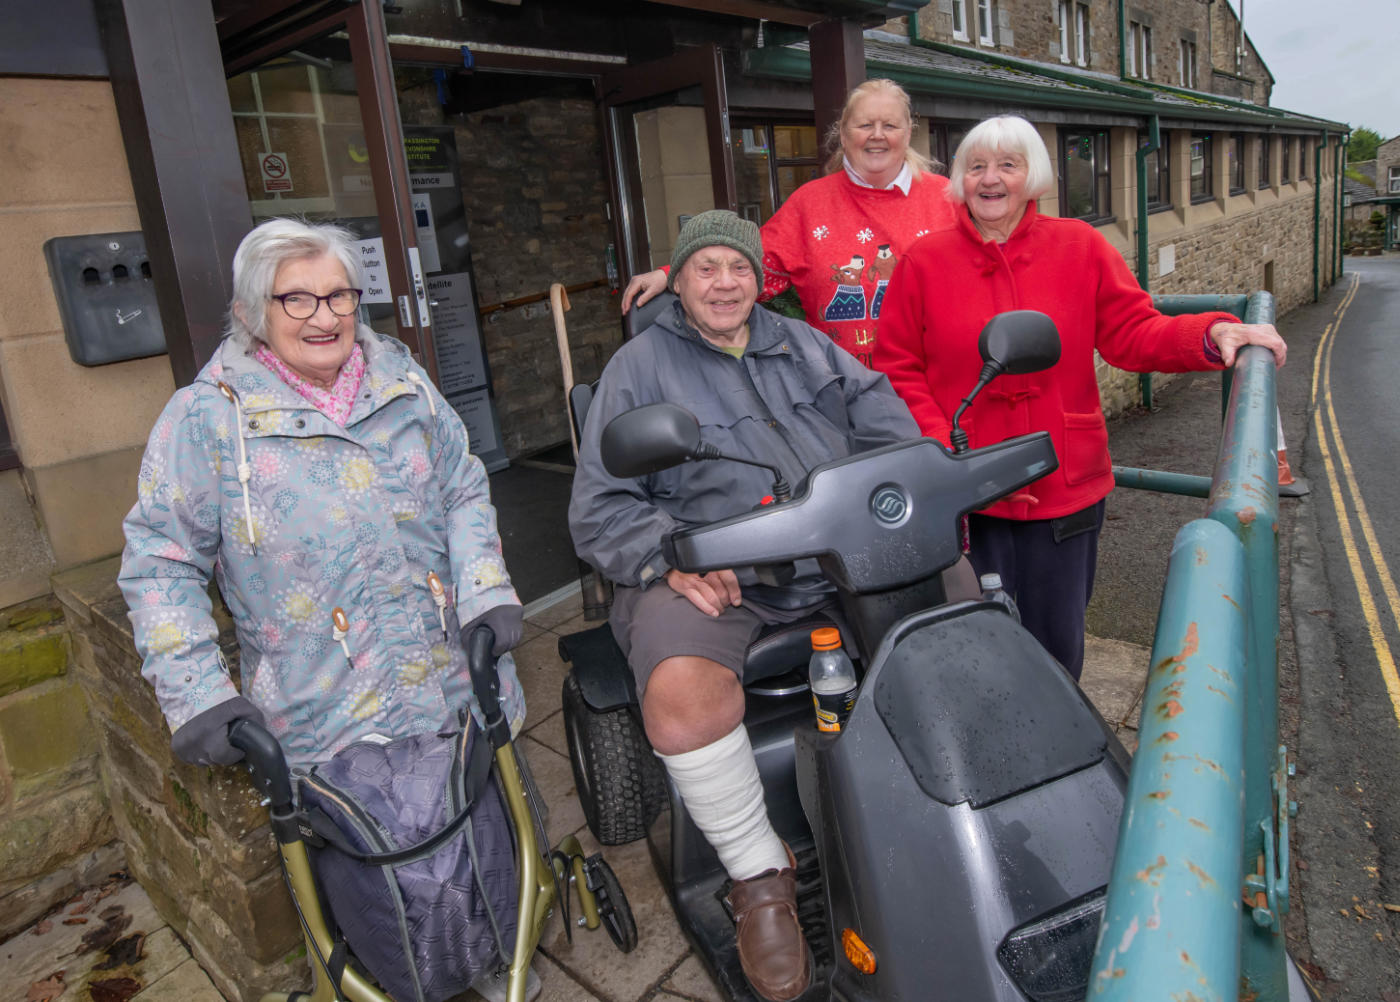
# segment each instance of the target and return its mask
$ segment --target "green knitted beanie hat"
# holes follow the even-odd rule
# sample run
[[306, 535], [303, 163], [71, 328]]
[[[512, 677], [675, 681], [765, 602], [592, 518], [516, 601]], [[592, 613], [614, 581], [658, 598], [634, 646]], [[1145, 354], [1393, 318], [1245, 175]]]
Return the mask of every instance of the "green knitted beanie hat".
[[729, 247], [743, 254], [753, 266], [760, 289], [763, 283], [762, 246], [758, 226], [753, 222], [742, 218], [732, 211], [715, 209], [693, 215], [681, 229], [672, 255], [669, 286], [674, 291], [676, 277], [686, 262], [696, 251], [709, 246], [720, 245]]

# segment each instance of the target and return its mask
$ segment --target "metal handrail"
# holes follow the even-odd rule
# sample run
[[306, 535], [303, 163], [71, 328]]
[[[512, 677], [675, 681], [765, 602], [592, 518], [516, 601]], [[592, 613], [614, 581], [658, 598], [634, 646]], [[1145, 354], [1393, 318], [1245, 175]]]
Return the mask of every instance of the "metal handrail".
[[[1097, 1002], [1148, 998], [1251, 998], [1280, 1002], [1288, 997], [1282, 917], [1288, 910], [1287, 856], [1288, 768], [1278, 737], [1278, 506], [1274, 356], [1264, 347], [1251, 346], [1240, 352], [1229, 388], [1224, 427], [1210, 488], [1207, 517], [1190, 522], [1178, 532], [1171, 555], [1144, 696], [1140, 727], [1089, 994]], [[1175, 313], [1225, 308], [1253, 323], [1273, 322], [1273, 296], [1259, 291], [1239, 311], [1237, 297], [1171, 297]]]

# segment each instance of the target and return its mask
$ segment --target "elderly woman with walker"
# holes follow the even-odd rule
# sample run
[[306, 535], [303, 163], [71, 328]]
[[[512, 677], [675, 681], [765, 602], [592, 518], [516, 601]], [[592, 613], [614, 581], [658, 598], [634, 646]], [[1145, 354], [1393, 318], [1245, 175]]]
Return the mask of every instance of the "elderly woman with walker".
[[1096, 351], [1111, 365], [1131, 371], [1184, 372], [1228, 368], [1243, 345], [1267, 346], [1282, 366], [1287, 348], [1272, 324], [1247, 325], [1225, 312], [1167, 317], [1156, 310], [1113, 246], [1088, 222], [1040, 215], [1036, 200], [1052, 189], [1055, 179], [1048, 152], [1036, 128], [1019, 116], [999, 116], [980, 123], [961, 142], [953, 160], [948, 195], [956, 205], [956, 225], [923, 239], [905, 253], [886, 294], [873, 366], [886, 373], [925, 434], [949, 444], [950, 419], [981, 368], [977, 335], [996, 313], [1022, 309], [1042, 311], [1055, 321], [1062, 341], [1061, 361], [1042, 373], [1003, 376], [968, 409], [961, 422], [974, 448], [1042, 429], [1050, 433], [1060, 464], [1058, 470], [968, 519], [969, 556], [979, 575], [994, 571], [1018, 605], [1024, 625], [1077, 681], [1083, 665], [1085, 612], [1092, 592], [1098, 540], [1107, 496], [1114, 484], [1095, 367]]
[[[124, 522], [126, 545], [119, 582], [129, 607], [144, 677], [154, 686], [179, 758], [197, 765], [232, 764], [244, 756], [230, 741], [230, 725], [249, 719], [271, 731], [293, 769], [310, 770], [357, 742], [383, 743], [453, 727], [460, 707], [469, 707], [482, 726], [463, 643], [479, 625], [491, 627], [503, 715], [518, 732], [526, 710], [510, 650], [522, 637], [522, 609], [505, 568], [484, 465], [470, 451], [465, 426], [403, 344], [356, 321], [363, 279], [353, 234], [333, 225], [273, 218], [252, 229], [235, 253], [227, 336], [191, 384], [176, 391], [155, 424], [140, 468], [137, 501]], [[241, 693], [222, 658], [207, 589], [212, 575], [233, 618], [241, 652]], [[504, 999], [501, 968], [475, 987]], [[540, 989], [531, 971], [530, 997]]]

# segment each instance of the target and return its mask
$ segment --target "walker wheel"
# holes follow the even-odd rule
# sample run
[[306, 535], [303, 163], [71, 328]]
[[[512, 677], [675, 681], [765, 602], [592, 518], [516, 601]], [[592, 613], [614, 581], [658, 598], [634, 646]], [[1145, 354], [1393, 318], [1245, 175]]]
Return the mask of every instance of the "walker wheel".
[[600, 854], [595, 854], [584, 861], [584, 869], [588, 889], [594, 894], [600, 919], [617, 947], [624, 953], [630, 953], [637, 945], [638, 940], [636, 924], [627, 899], [612, 869]]

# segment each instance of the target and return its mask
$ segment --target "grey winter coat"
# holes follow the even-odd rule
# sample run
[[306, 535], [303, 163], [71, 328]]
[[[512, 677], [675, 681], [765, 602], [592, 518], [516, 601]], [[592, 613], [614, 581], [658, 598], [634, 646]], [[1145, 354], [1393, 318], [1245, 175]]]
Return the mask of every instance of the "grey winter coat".
[[[599, 450], [602, 430], [615, 415], [645, 404], [667, 401], [689, 409], [700, 421], [702, 440], [724, 452], [777, 466], [793, 486], [818, 464], [918, 436], [918, 426], [883, 374], [872, 372], [811, 325], [755, 307], [749, 319], [750, 338], [741, 360], [710, 344], [685, 322], [679, 300], [655, 324], [621, 348], [604, 369], [583, 433], [569, 511], [570, 527], [577, 553], [618, 585], [648, 586], [669, 569], [661, 554], [661, 539], [672, 531], [725, 518], [751, 509], [771, 492], [771, 476], [760, 468], [724, 461], [692, 462], [638, 479], [616, 479], [603, 468]], [[816, 599], [829, 588], [819, 580], [800, 578], [789, 587], [789, 602], [770, 594], [771, 604], [791, 606], [803, 595]], [[735, 568], [742, 587], [754, 581], [751, 569]]]

